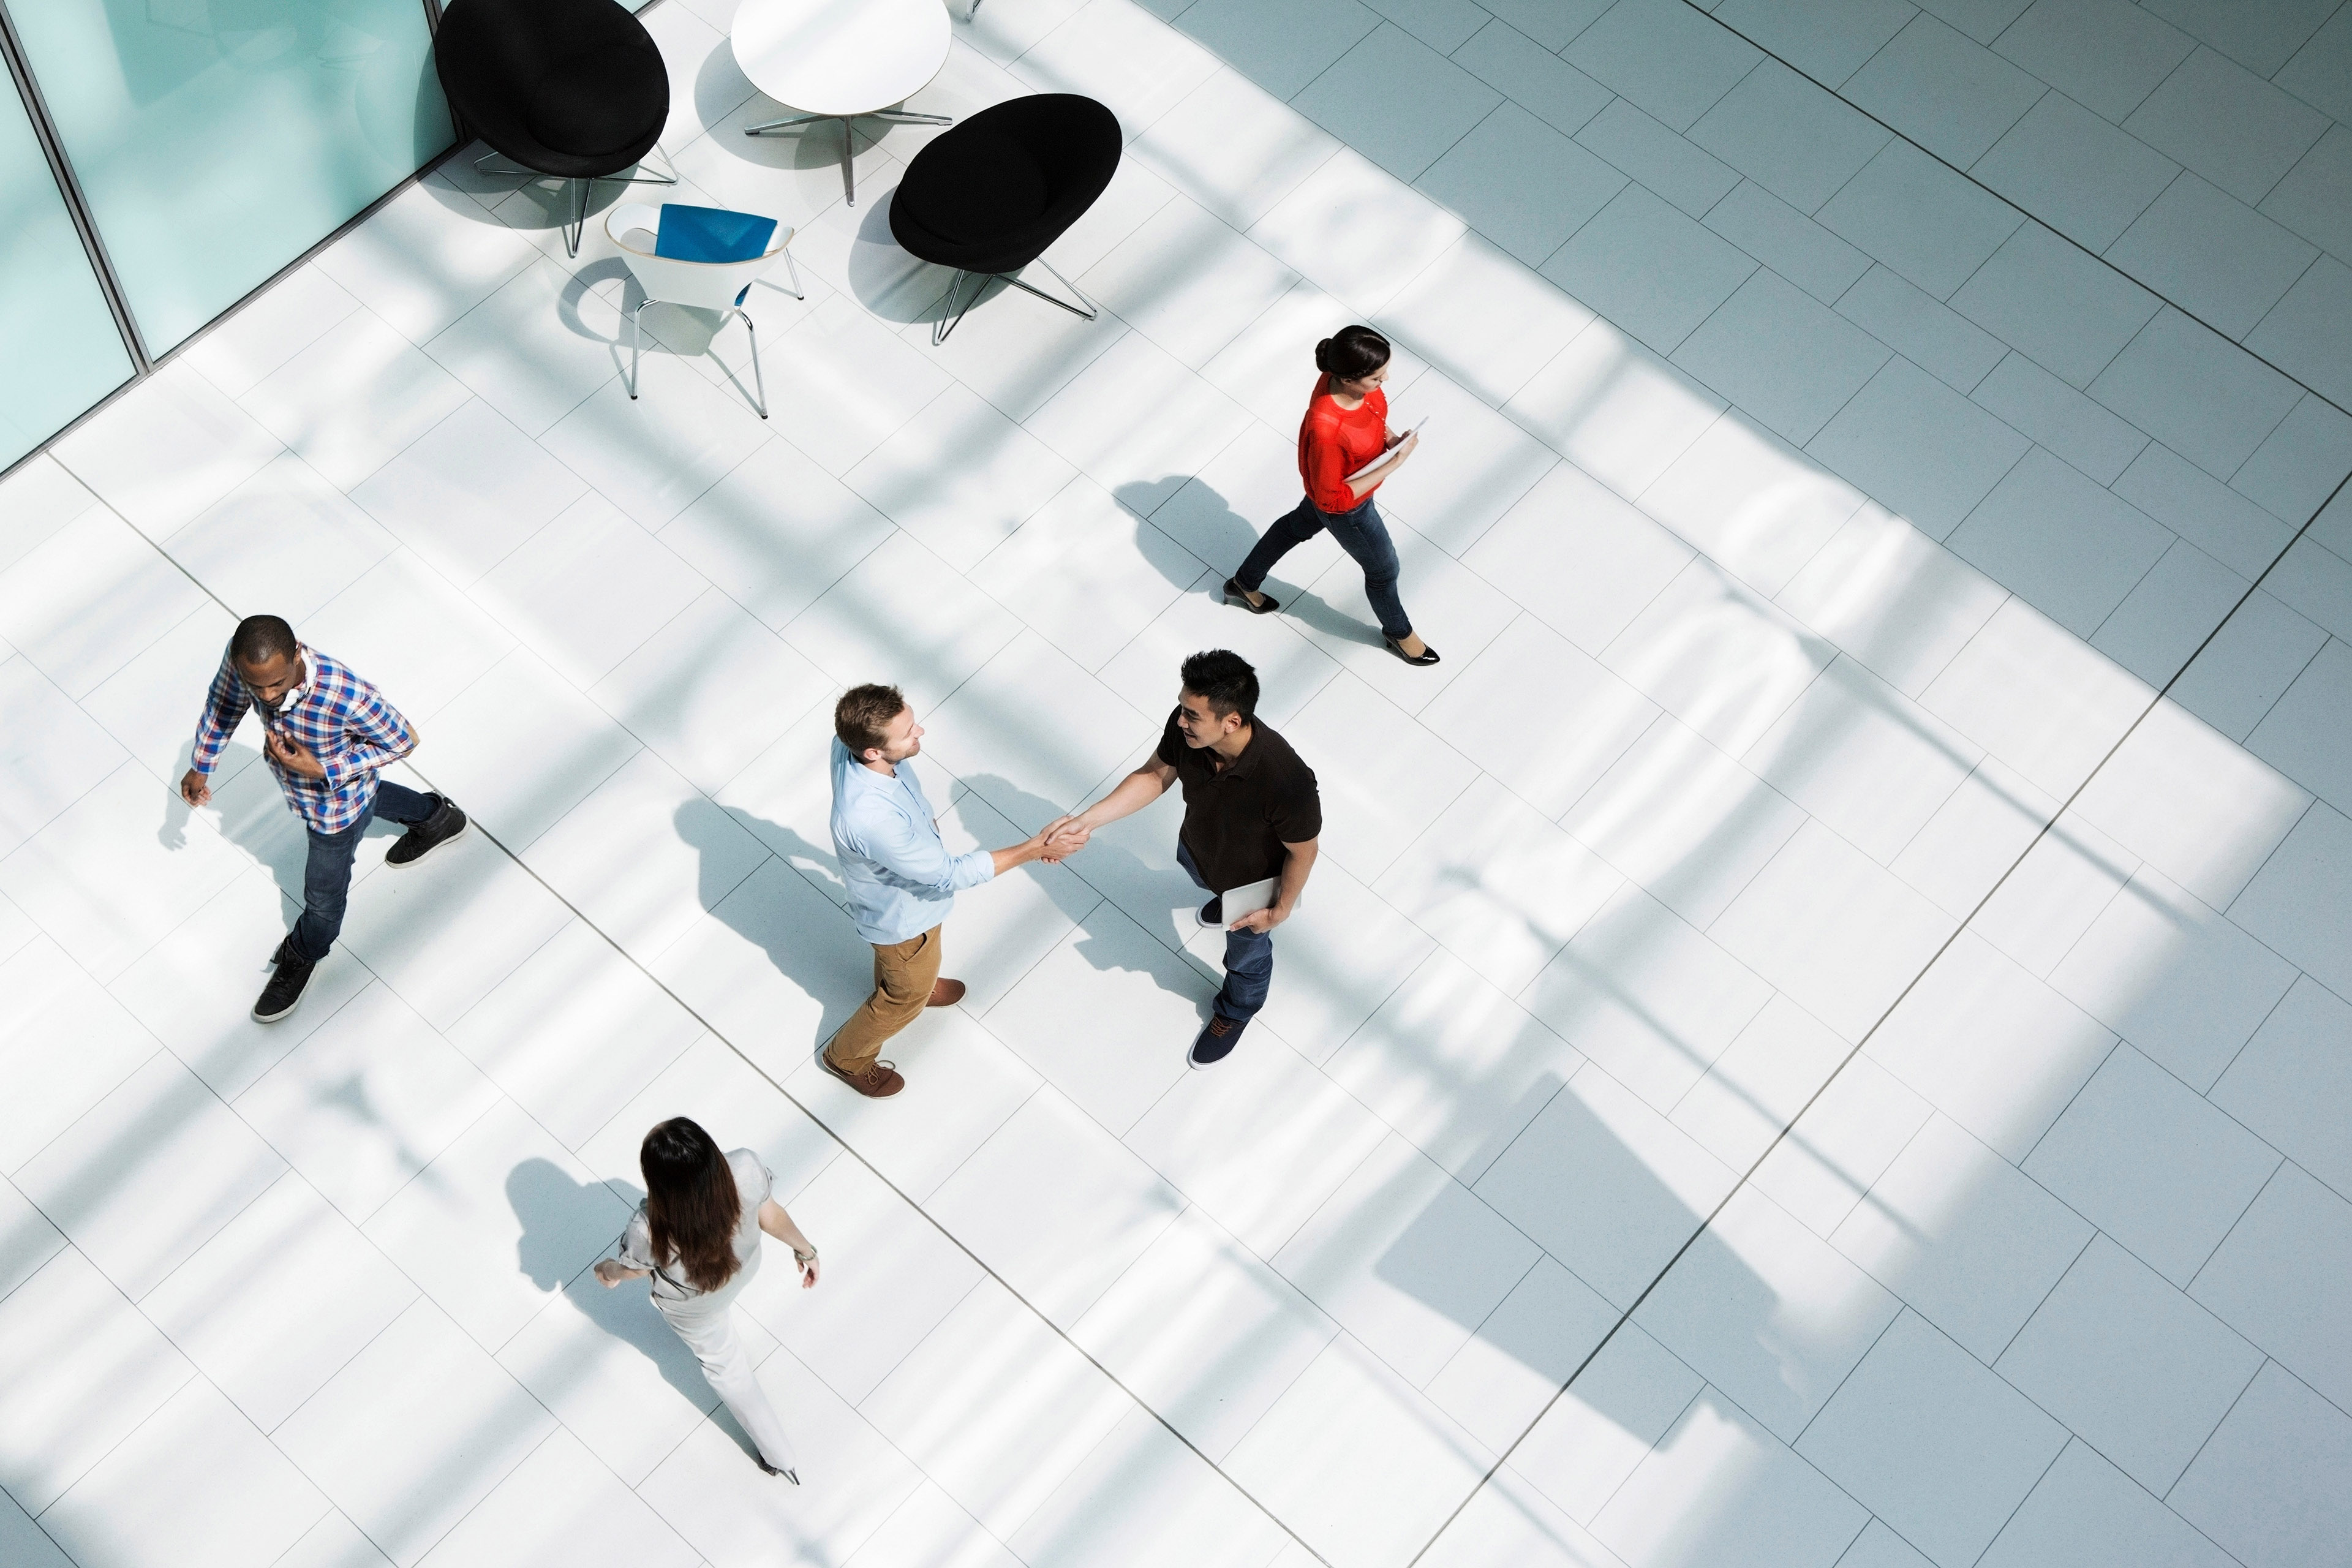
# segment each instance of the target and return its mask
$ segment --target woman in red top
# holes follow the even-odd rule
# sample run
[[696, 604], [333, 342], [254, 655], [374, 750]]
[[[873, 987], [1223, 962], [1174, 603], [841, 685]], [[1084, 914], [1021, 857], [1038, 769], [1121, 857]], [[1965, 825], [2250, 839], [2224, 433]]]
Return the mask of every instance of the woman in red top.
[[1399, 437], [1388, 427], [1384, 383], [1391, 353], [1388, 340], [1369, 327], [1351, 324], [1316, 346], [1319, 377], [1299, 431], [1298, 461], [1307, 496], [1296, 510], [1272, 524], [1223, 589], [1226, 599], [1261, 615], [1278, 609], [1278, 602], [1258, 591], [1268, 573], [1287, 552], [1326, 530], [1364, 570], [1366, 593], [1389, 649], [1410, 665], [1435, 665], [1440, 658], [1415, 634], [1397, 593], [1400, 562], [1371, 494], [1417, 448], [1418, 434]]

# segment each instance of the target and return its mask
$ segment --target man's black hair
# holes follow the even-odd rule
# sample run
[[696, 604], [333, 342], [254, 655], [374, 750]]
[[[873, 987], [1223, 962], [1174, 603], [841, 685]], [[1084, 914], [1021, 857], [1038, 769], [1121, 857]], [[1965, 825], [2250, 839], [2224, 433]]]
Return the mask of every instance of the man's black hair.
[[1201, 651], [1185, 659], [1181, 668], [1182, 689], [1206, 700], [1213, 712], [1221, 717], [1237, 714], [1245, 724], [1253, 721], [1260, 687], [1254, 668], [1237, 654], [1224, 648]]
[[276, 616], [262, 615], [247, 617], [236, 626], [228, 648], [233, 661], [246, 667], [260, 665], [278, 656], [289, 660], [298, 656], [299, 645], [289, 623]]

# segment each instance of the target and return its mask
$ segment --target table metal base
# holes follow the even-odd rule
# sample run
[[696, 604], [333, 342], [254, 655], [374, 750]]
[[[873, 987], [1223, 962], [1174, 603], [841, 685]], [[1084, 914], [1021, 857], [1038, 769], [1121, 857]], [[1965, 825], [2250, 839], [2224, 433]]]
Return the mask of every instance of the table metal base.
[[846, 203], [854, 207], [856, 196], [853, 158], [855, 151], [853, 120], [874, 119], [891, 123], [942, 126], [953, 124], [953, 117], [919, 113], [891, 108], [849, 116], [803, 114], [745, 128], [743, 134], [750, 136], [774, 134], [802, 129], [816, 123], [837, 122], [843, 127], [844, 138], [842, 163]]

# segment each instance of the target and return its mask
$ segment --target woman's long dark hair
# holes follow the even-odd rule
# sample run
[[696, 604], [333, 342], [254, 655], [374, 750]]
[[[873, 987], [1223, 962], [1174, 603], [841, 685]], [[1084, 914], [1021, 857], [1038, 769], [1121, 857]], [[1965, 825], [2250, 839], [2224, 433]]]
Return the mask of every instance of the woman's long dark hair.
[[647, 1191], [646, 1205], [653, 1257], [666, 1265], [677, 1264], [693, 1288], [705, 1292], [719, 1289], [734, 1276], [740, 1267], [733, 1245], [741, 1210], [740, 1193], [726, 1158], [711, 1137], [695, 1121], [680, 1116], [652, 1127], [641, 1145], [640, 1165]]
[[1332, 336], [1317, 342], [1314, 358], [1318, 369], [1338, 380], [1358, 380], [1375, 372], [1389, 362], [1392, 351], [1390, 342], [1383, 335], [1369, 326], [1356, 324], [1344, 327]]

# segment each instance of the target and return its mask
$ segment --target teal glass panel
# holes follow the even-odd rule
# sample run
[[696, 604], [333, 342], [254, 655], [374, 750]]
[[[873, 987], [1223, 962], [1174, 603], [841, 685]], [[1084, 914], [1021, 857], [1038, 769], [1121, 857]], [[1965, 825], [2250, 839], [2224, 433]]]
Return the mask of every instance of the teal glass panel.
[[429, 31], [420, 0], [41, 0], [10, 5], [31, 65], [150, 353], [160, 357], [450, 144], [451, 122], [432, 68]]
[[133, 366], [24, 107], [4, 68], [0, 68], [0, 468], [5, 468], [131, 376]]

